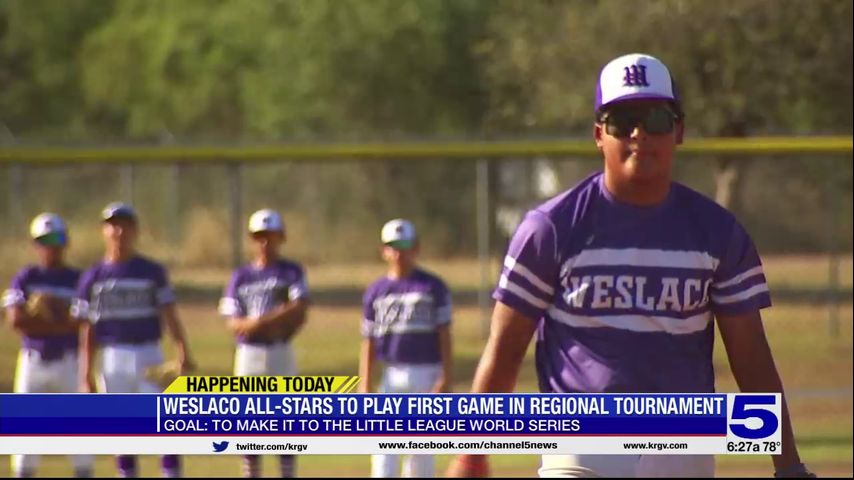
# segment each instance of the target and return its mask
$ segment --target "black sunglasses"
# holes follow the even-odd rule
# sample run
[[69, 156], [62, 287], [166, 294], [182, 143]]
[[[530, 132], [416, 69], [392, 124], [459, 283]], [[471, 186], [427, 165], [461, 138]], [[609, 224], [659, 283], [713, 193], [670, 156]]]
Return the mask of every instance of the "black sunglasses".
[[628, 138], [637, 126], [641, 125], [646, 133], [655, 135], [672, 133], [679, 116], [670, 109], [662, 106], [644, 108], [615, 108], [605, 112], [599, 117], [599, 122], [604, 124], [609, 135], [620, 138]]

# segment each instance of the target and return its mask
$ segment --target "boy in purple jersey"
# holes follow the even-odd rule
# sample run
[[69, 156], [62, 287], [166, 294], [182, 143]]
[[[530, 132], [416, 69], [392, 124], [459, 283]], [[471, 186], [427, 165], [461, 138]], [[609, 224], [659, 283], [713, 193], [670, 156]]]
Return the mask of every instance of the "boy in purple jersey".
[[[491, 333], [474, 380], [473, 392], [512, 392], [529, 341], [536, 332], [536, 362], [541, 392], [606, 393], [715, 392], [712, 352], [716, 319], [736, 382], [744, 392], [783, 392], [783, 388], [763, 329], [760, 311], [771, 303], [759, 256], [748, 234], [732, 214], [700, 194], [671, 180], [674, 150], [682, 141], [684, 122], [680, 100], [667, 67], [656, 58], [636, 53], [617, 58], [603, 67], [596, 91], [594, 139], [605, 160], [604, 173], [592, 175], [571, 189], [528, 212], [512, 238], [497, 287]], [[686, 477], [714, 475], [713, 456], [623, 455], [545, 455], [540, 476], [665, 476]], [[772, 457], [778, 476], [804, 476], [809, 474], [799, 458], [785, 401], [782, 408], [782, 453]], [[487, 472], [485, 456], [459, 456], [447, 471], [451, 476], [472, 476]]]
[[[441, 279], [417, 266], [418, 243], [414, 227], [410, 221], [395, 219], [386, 223], [381, 232], [382, 256], [388, 265], [388, 272], [369, 286], [363, 298], [362, 343], [360, 361], [361, 393], [373, 392], [373, 365], [379, 359], [385, 366], [379, 389], [381, 393], [445, 393], [451, 391], [451, 304], [450, 293]], [[404, 466], [404, 477], [433, 477], [433, 455], [409, 455]], [[372, 477], [399, 477], [398, 455], [373, 455], [372, 460]]]
[[[72, 315], [81, 321], [80, 346], [80, 391], [95, 392], [92, 360], [97, 349], [101, 349], [100, 390], [109, 393], [160, 393], [160, 387], [146, 380], [145, 370], [164, 361], [160, 343], [163, 323], [175, 342], [179, 366], [185, 371], [194, 368], [184, 331], [175, 308], [175, 295], [164, 268], [159, 264], [138, 254], [135, 249], [138, 227], [137, 214], [128, 204], [111, 203], [102, 212], [102, 232], [106, 246], [105, 257], [82, 275], [71, 308]], [[118, 455], [117, 462], [120, 477], [134, 477], [138, 474], [136, 456]], [[162, 459], [162, 470], [165, 477], [177, 477], [181, 475], [179, 456], [166, 454]]]
[[[304, 271], [299, 264], [280, 257], [279, 250], [285, 239], [285, 226], [279, 214], [271, 209], [263, 209], [256, 212], [250, 217], [248, 230], [256, 252], [252, 263], [240, 267], [233, 274], [219, 305], [219, 313], [228, 318], [228, 328], [235, 335], [237, 342], [234, 364], [234, 374], [239, 376], [256, 375], [296, 375], [297, 370], [294, 353], [290, 341], [306, 321], [309, 298], [309, 294]], [[244, 456], [244, 476], [249, 477], [259, 477], [261, 473], [260, 457], [256, 455]], [[281, 476], [287, 478], [295, 476], [295, 455], [281, 455], [280, 460]]]
[[[38, 265], [29, 265], [19, 271], [1, 298], [8, 325], [21, 335], [22, 343], [15, 376], [14, 391], [20, 393], [76, 393], [78, 326], [68, 315], [68, 308], [80, 275], [79, 270], [68, 266], [64, 259], [68, 238], [66, 226], [59, 216], [51, 213], [41, 213], [31, 222], [30, 233], [39, 261]], [[12, 455], [12, 472], [14, 476], [21, 478], [34, 476], [39, 460], [38, 455]], [[25, 305], [33, 295], [44, 295], [50, 298], [46, 301], [54, 315], [53, 319], [30, 314]], [[89, 455], [72, 456], [75, 477], [88, 477], [92, 475], [93, 457]]]

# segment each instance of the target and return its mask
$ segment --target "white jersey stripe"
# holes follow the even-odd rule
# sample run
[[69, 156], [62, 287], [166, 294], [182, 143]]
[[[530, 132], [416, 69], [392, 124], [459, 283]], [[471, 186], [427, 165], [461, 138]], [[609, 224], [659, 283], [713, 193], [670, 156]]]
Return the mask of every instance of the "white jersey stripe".
[[363, 317], [360, 327], [360, 333], [362, 337], [372, 336], [373, 326], [374, 322], [367, 319]]
[[220, 315], [229, 317], [236, 316], [240, 313], [240, 308], [238, 300], [228, 297], [222, 297], [219, 303], [218, 310]]
[[296, 300], [308, 296], [308, 289], [304, 282], [300, 281], [290, 286], [288, 290], [289, 300]]
[[416, 292], [407, 292], [405, 293], [392, 293], [385, 295], [381, 298], [374, 301], [374, 305], [381, 303], [390, 303], [399, 302], [405, 305], [413, 305], [420, 302], [426, 302], [433, 303], [433, 297], [430, 293]]
[[96, 322], [102, 319], [107, 319], [111, 321], [116, 320], [120, 321], [125, 320], [138, 320], [147, 317], [157, 316], [159, 313], [156, 307], [132, 307], [130, 308], [126, 308], [114, 309], [96, 312], [89, 310], [89, 317], [91, 321]]
[[661, 332], [676, 335], [681, 335], [693, 333], [704, 330], [708, 325], [712, 318], [711, 312], [704, 312], [685, 319], [680, 319], [651, 315], [632, 314], [616, 315], [587, 316], [571, 314], [552, 306], [547, 312], [550, 317], [560, 323], [575, 327], [588, 328], [601, 328], [606, 327], [635, 332]]
[[24, 292], [18, 289], [8, 289], [3, 293], [2, 300], [2, 307], [5, 308], [25, 303], [26, 299]]
[[106, 288], [109, 289], [113, 288], [124, 289], [142, 290], [150, 288], [154, 286], [154, 281], [147, 279], [132, 279], [120, 278], [118, 279], [112, 279], [96, 282], [92, 285], [92, 289], [94, 292], [98, 292]]
[[554, 288], [549, 285], [523, 265], [518, 263], [516, 259], [508, 255], [505, 257], [504, 266], [514, 273], [518, 274], [524, 278], [544, 293], [550, 296], [554, 295]]
[[522, 287], [509, 281], [506, 275], [501, 275], [499, 282], [499, 287], [508, 291], [519, 297], [533, 306], [540, 309], [544, 309], [549, 307], [550, 304], [538, 298]]
[[770, 291], [766, 283], [760, 283], [746, 290], [734, 294], [723, 296], [713, 295], [715, 294], [710, 295], [713, 302], [719, 304], [729, 304], [744, 301], [756, 295]]
[[742, 282], [747, 279], [757, 275], [763, 274], [763, 269], [761, 265], [745, 271], [725, 281], [713, 285], [713, 288], [717, 289], [721, 289], [726, 288], [730, 286], [738, 284]]
[[425, 325], [413, 324], [402, 322], [397, 322], [389, 325], [387, 324], [380, 324], [373, 322], [371, 329], [372, 336], [377, 337], [381, 337], [390, 334], [432, 333], [436, 331], [436, 327], [432, 325]]
[[73, 318], [82, 319], [89, 319], [89, 302], [78, 298], [73, 298], [71, 304], [70, 310], [70, 314]]
[[568, 273], [574, 268], [597, 266], [622, 266], [645, 267], [684, 268], [709, 270], [715, 271], [721, 261], [706, 252], [652, 249], [630, 248], [620, 249], [602, 248], [585, 250], [565, 262], [561, 272]]

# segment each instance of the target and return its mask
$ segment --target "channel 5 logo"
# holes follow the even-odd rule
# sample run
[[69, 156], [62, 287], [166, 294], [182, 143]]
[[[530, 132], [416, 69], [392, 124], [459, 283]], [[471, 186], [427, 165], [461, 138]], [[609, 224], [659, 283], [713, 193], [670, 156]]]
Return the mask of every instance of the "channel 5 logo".
[[228, 447], [230, 442], [226, 441], [222, 441], [220, 442], [212, 442], [212, 446], [213, 450], [215, 453], [219, 453], [225, 451]]
[[731, 408], [729, 412], [728, 426], [731, 434], [740, 438], [753, 440], [764, 439], [775, 435], [780, 428], [781, 403], [779, 394], [732, 394], [730, 398], [731, 402]]

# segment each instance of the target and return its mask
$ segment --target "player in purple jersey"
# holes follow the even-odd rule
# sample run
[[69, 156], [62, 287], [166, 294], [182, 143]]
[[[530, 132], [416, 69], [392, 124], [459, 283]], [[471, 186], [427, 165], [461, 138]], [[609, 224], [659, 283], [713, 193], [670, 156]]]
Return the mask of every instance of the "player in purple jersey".
[[[102, 231], [106, 247], [105, 257], [84, 273], [78, 285], [71, 309], [72, 315], [81, 321], [80, 388], [82, 392], [94, 392], [93, 371], [93, 358], [97, 349], [101, 350], [100, 390], [109, 393], [159, 393], [162, 389], [145, 378], [146, 369], [164, 362], [160, 344], [163, 323], [175, 342], [178, 363], [183, 371], [193, 369], [193, 364], [184, 332], [175, 307], [175, 295], [163, 266], [138, 254], [135, 249], [138, 227], [137, 214], [128, 204], [111, 203], [102, 211]], [[121, 454], [117, 459], [119, 474], [124, 477], [134, 477], [138, 474], [136, 457]], [[181, 475], [179, 458], [175, 455], [165, 455], [162, 459], [163, 476], [176, 477]]]
[[[381, 393], [445, 393], [451, 391], [451, 301], [448, 289], [440, 278], [417, 266], [418, 243], [412, 222], [397, 218], [386, 223], [381, 232], [382, 256], [388, 265], [388, 272], [368, 287], [363, 298], [362, 343], [360, 361], [361, 393], [373, 392], [373, 368], [376, 361], [383, 362], [384, 369], [379, 388]], [[411, 455], [406, 458], [403, 477], [433, 477], [433, 455]], [[399, 477], [399, 457], [395, 455], [373, 455], [372, 460], [372, 477]]]
[[[536, 362], [540, 391], [575, 393], [710, 393], [715, 391], [712, 357], [715, 321], [719, 328], [735, 379], [743, 392], [783, 392], [783, 387], [764, 333], [760, 311], [771, 304], [760, 258], [748, 234], [731, 213], [700, 194], [671, 180], [674, 151], [682, 141], [684, 122], [680, 99], [667, 67], [653, 56], [633, 54], [617, 58], [603, 67], [596, 91], [594, 139], [604, 158], [604, 173], [592, 175], [571, 189], [528, 212], [512, 238], [494, 297], [497, 301], [492, 318], [491, 333], [473, 383], [473, 392], [512, 392], [529, 341], [536, 334]], [[543, 476], [689, 476], [714, 476], [713, 456], [623, 455], [545, 455], [539, 473]], [[782, 420], [783, 453], [772, 457], [778, 476], [808, 475], [798, 455], [785, 401]], [[475, 475], [486, 471], [485, 457], [459, 456], [448, 470], [450, 475]]]
[[[297, 370], [291, 339], [306, 322], [309, 299], [309, 293], [303, 268], [297, 263], [280, 257], [279, 250], [285, 239], [285, 226], [279, 214], [271, 209], [263, 209], [256, 212], [250, 217], [248, 229], [256, 253], [252, 262], [237, 269], [233, 274], [219, 305], [219, 312], [228, 319], [228, 328], [235, 335], [237, 342], [234, 364], [234, 374], [239, 376], [254, 375], [296, 375]], [[249, 477], [259, 477], [261, 473], [260, 457], [253, 455], [244, 457], [244, 476]], [[281, 455], [280, 460], [281, 476], [287, 478], [295, 476], [295, 455]]]
[[[39, 260], [38, 265], [29, 265], [19, 271], [1, 298], [8, 325], [21, 335], [22, 343], [15, 376], [14, 391], [20, 393], [72, 393], [77, 391], [77, 363], [78, 325], [68, 314], [68, 308], [80, 275], [79, 270], [68, 266], [64, 258], [68, 242], [67, 228], [59, 216], [51, 213], [42, 213], [33, 219], [30, 226], [30, 235]], [[39, 460], [38, 455], [12, 455], [12, 475], [21, 478], [34, 476]], [[26, 304], [35, 294], [50, 297], [46, 302], [53, 311], [52, 318], [44, 318], [27, 310]], [[92, 475], [93, 457], [89, 455], [72, 456], [75, 477], [88, 477]]]

